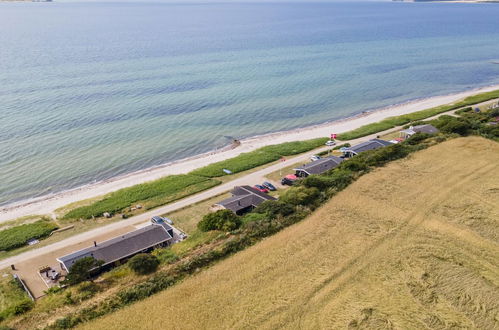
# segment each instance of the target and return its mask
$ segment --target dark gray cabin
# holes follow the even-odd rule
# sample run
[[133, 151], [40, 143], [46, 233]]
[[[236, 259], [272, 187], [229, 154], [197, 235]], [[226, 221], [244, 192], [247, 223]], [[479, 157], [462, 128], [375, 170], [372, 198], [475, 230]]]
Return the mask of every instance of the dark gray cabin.
[[252, 187], [246, 185], [242, 186], [235, 187], [231, 193], [232, 197], [223, 200], [215, 204], [214, 205], [213, 210], [220, 209], [228, 209], [234, 212], [235, 214], [240, 215], [250, 211], [265, 201], [270, 200], [277, 200], [273, 197]]
[[430, 124], [426, 124], [422, 125], [412, 126], [407, 129], [401, 131], [400, 133], [402, 138], [408, 138], [413, 135], [417, 133], [435, 134], [439, 132], [437, 128]]
[[391, 142], [379, 139], [376, 138], [359, 144], [348, 148], [343, 151], [343, 152], [346, 158], [351, 157], [365, 151], [372, 150], [388, 146], [394, 144]]
[[152, 224], [147, 226], [125, 234], [100, 243], [94, 242], [94, 246], [89, 247], [58, 258], [57, 259], [63, 269], [69, 272], [73, 264], [78, 260], [85, 257], [91, 257], [95, 259], [104, 261], [103, 267], [114, 263], [118, 263], [140, 252], [146, 252], [158, 247], [168, 246], [173, 243], [173, 228], [165, 223], [163, 224]]
[[316, 174], [321, 174], [326, 172], [337, 167], [344, 159], [339, 157], [333, 156], [329, 156], [331, 157], [322, 158], [304, 165], [298, 168], [294, 169], [297, 177], [305, 177]]

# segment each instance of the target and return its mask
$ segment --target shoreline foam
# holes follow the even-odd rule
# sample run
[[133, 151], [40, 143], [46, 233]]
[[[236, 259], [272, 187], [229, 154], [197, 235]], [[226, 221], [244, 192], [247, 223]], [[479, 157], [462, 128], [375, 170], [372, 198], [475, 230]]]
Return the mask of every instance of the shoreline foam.
[[197, 168], [219, 161], [234, 157], [244, 152], [248, 152], [267, 145], [276, 144], [293, 141], [310, 139], [318, 137], [326, 137], [333, 133], [340, 133], [354, 129], [363, 125], [379, 121], [387, 117], [401, 115], [458, 101], [466, 97], [480, 93], [499, 89], [499, 84], [454, 93], [413, 100], [381, 108], [362, 111], [362, 112], [348, 117], [319, 124], [286, 131], [282, 131], [259, 135], [243, 139], [239, 146], [230, 145], [204, 153], [126, 174], [105, 180], [87, 184], [76, 188], [0, 206], [0, 221], [6, 221], [29, 215], [40, 214], [52, 214], [56, 209], [75, 202], [104, 195], [117, 190], [138, 184], [158, 179], [167, 175], [180, 174], [185, 174]]

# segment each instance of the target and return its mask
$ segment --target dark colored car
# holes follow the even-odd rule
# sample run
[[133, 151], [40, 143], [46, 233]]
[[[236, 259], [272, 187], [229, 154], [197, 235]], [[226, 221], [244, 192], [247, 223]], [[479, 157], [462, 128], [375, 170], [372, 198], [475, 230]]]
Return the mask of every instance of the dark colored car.
[[159, 216], [155, 216], [151, 218], [151, 221], [152, 223], [161, 224], [165, 222], [171, 225], [173, 224], [173, 221], [171, 219], [164, 217]]
[[151, 222], [156, 224], [160, 224], [164, 223], [164, 219], [162, 217], [158, 216], [155, 216], [151, 218]]
[[261, 192], [268, 193], [269, 191], [268, 189], [261, 185], [256, 185], [253, 187]]
[[295, 180], [292, 180], [288, 178], [284, 178], [281, 180], [281, 184], [283, 185], [287, 185], [292, 186], [294, 184]]
[[265, 181], [262, 185], [266, 188], [271, 191], [276, 191], [277, 189], [274, 185], [269, 182]]

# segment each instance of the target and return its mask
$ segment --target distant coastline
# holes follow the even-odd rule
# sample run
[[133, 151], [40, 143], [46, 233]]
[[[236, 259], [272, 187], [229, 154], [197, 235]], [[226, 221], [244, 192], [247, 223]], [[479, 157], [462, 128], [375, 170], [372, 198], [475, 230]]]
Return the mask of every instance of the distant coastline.
[[288, 131], [281, 131], [252, 137], [241, 140], [239, 146], [229, 145], [223, 148], [149, 168], [119, 176], [106, 180], [81, 186], [77, 188], [9, 204], [0, 207], [0, 221], [5, 221], [28, 215], [43, 214], [51, 214], [60, 207], [76, 202], [103, 195], [127, 187], [161, 178], [167, 175], [184, 174], [205, 165], [234, 157], [244, 152], [249, 152], [261, 147], [269, 145], [328, 136], [332, 133], [340, 133], [351, 130], [366, 124], [377, 122], [387, 117], [405, 114], [445, 104], [452, 103], [472, 95], [499, 89], [499, 84], [456, 93], [415, 100], [382, 108], [364, 111], [356, 115], [341, 119], [327, 122], [317, 125], [300, 128]]

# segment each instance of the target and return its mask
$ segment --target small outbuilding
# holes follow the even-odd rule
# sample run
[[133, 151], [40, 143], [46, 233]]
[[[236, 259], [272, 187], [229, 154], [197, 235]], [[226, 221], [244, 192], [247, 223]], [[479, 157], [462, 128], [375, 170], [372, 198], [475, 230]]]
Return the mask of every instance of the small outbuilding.
[[400, 136], [405, 139], [406, 139], [412, 136], [417, 133], [435, 134], [439, 132], [439, 130], [432, 125], [430, 124], [425, 124], [423, 125], [411, 126], [407, 129], [400, 131]]
[[275, 200], [277, 199], [252, 187], [246, 185], [244, 186], [239, 186], [235, 187], [231, 193], [232, 197], [223, 200], [217, 203], [212, 206], [212, 211], [216, 211], [222, 209], [228, 209], [234, 212], [235, 214], [240, 215], [250, 211], [265, 201], [270, 200]]
[[298, 168], [294, 169], [297, 177], [305, 177], [316, 174], [321, 174], [326, 172], [337, 167], [344, 159], [339, 157], [333, 156], [322, 158], [317, 160], [313, 161]]
[[344, 157], [348, 158], [352, 157], [360, 153], [365, 151], [372, 150], [388, 146], [394, 144], [391, 142], [387, 141], [376, 138], [359, 144], [345, 149], [343, 151]]

